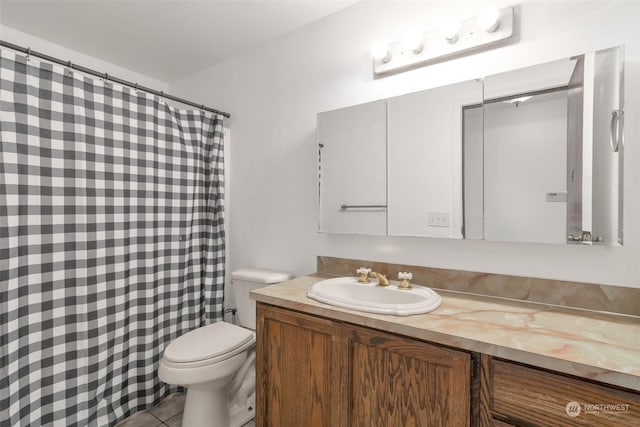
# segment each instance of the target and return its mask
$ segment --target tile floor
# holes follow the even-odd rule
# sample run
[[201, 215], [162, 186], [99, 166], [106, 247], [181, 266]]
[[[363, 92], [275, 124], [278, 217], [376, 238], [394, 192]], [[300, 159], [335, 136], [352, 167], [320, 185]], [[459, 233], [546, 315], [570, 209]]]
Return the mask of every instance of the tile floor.
[[[181, 427], [182, 423], [182, 414], [184, 406], [184, 394], [172, 394], [163, 400], [158, 406], [146, 411], [139, 411], [116, 425], [116, 427]], [[251, 421], [242, 427], [255, 427], [255, 423]]]

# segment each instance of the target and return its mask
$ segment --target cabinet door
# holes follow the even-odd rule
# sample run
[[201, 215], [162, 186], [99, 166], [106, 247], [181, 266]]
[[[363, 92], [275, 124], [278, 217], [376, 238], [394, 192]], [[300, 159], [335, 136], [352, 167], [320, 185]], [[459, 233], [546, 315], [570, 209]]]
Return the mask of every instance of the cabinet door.
[[[622, 114], [624, 86], [623, 81], [623, 68], [624, 55], [623, 48], [618, 47], [596, 52], [593, 57], [593, 128], [592, 151], [592, 237], [613, 245], [622, 243], [623, 169], [624, 146], [621, 141], [621, 134], [623, 130], [612, 114]], [[613, 151], [611, 143], [615, 147], [617, 141], [617, 151]]]
[[386, 101], [383, 100], [318, 114], [319, 170], [319, 232], [387, 235], [387, 230], [387, 143], [386, 120]]
[[256, 423], [257, 427], [345, 426], [344, 417], [346, 406], [344, 388], [346, 374], [343, 370], [347, 363], [342, 360], [346, 354], [344, 344], [340, 344], [337, 327], [332, 321], [258, 304], [257, 330], [256, 385]]
[[471, 358], [470, 354], [436, 346], [423, 342], [360, 328], [353, 328], [350, 340], [351, 369], [349, 381], [352, 393], [351, 400], [351, 414], [349, 425], [366, 427], [375, 426], [427, 426], [431, 427], [444, 426], [458, 427], [470, 425], [470, 408]]

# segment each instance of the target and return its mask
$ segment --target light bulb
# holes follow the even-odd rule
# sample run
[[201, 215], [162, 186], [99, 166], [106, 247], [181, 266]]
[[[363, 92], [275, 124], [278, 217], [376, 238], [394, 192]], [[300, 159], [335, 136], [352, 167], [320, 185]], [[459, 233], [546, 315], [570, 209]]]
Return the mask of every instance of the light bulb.
[[499, 17], [499, 11], [495, 10], [488, 10], [482, 13], [477, 19], [478, 25], [486, 31], [490, 33], [497, 30], [500, 24]]
[[448, 21], [443, 24], [441, 28], [441, 33], [444, 38], [450, 43], [455, 43], [458, 39], [459, 32], [460, 28], [460, 23], [456, 21]]
[[403, 44], [406, 50], [410, 50], [414, 53], [417, 54], [421, 52], [423, 48], [423, 35], [418, 32], [408, 32], [403, 35]]
[[383, 43], [374, 43], [371, 48], [371, 54], [375, 60], [379, 60], [385, 63], [391, 59], [391, 52], [390, 52], [387, 44]]

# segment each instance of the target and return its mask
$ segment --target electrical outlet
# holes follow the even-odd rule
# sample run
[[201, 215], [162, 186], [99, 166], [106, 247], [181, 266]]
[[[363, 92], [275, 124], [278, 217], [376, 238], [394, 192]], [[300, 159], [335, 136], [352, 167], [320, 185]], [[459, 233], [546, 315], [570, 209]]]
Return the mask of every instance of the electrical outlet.
[[450, 226], [449, 221], [449, 212], [428, 212], [428, 226], [433, 227], [444, 227], [446, 228]]

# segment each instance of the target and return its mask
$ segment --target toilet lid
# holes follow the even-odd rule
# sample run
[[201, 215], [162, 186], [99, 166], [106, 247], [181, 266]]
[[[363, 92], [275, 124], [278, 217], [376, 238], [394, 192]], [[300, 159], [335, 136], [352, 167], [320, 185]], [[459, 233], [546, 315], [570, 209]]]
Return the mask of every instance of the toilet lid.
[[219, 322], [202, 327], [197, 328], [179, 337], [168, 345], [163, 355], [168, 361], [180, 363], [194, 362], [212, 358], [226, 354], [233, 355], [236, 353], [234, 350], [250, 345], [254, 340], [254, 335], [252, 331], [229, 323], [222, 322]]

